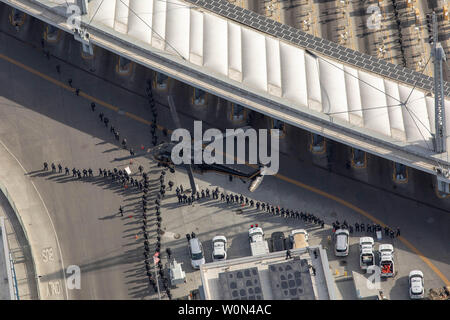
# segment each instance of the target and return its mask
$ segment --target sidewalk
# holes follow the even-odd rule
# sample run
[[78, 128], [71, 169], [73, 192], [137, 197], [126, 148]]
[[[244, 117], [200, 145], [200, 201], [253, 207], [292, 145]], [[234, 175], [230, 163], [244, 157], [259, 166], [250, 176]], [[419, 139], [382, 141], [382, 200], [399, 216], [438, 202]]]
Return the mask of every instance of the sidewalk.
[[8, 200], [18, 217], [19, 222], [30, 245], [30, 250], [34, 260], [36, 274], [41, 277], [38, 281], [39, 299], [67, 299], [67, 293], [64, 278], [64, 269], [62, 261], [57, 237], [53, 225], [46, 208], [37, 190], [32, 182], [26, 175], [25, 170], [0, 140], [0, 143], [0, 174], [0, 189]]
[[17, 282], [19, 300], [38, 300], [38, 295], [33, 262], [29, 246], [21, 226], [13, 210], [3, 193], [0, 192], [0, 217], [3, 217], [6, 231], [6, 235], [9, 248], [14, 265], [15, 275]]

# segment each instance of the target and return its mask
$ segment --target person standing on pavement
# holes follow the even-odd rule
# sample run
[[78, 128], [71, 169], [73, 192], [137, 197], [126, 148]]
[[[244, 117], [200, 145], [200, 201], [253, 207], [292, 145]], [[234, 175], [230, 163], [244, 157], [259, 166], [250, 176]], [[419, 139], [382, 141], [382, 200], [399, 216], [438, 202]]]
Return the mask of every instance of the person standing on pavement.
[[62, 168], [61, 164], [58, 164], [58, 173], [62, 173]]
[[91, 104], [92, 113], [93, 112], [95, 112], [96, 105], [93, 101]]
[[123, 209], [121, 205], [119, 208], [119, 211], [122, 217], [123, 217]]
[[48, 171], [48, 163], [46, 162], [44, 162], [44, 171]]

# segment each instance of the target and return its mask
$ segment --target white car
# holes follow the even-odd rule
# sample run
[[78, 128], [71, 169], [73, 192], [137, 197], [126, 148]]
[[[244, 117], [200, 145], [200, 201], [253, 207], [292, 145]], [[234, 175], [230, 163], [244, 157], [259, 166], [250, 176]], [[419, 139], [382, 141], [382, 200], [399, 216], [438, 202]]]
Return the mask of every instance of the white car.
[[205, 264], [205, 259], [204, 257], [202, 245], [199, 239], [195, 237], [195, 238], [190, 238], [188, 248], [189, 246], [189, 251], [191, 259], [191, 264], [194, 269], [200, 269], [200, 265]]
[[337, 229], [335, 233], [335, 256], [342, 257], [348, 256], [349, 250], [349, 231], [344, 229]]
[[227, 247], [227, 240], [225, 236], [215, 236], [212, 240], [212, 244], [213, 248], [212, 257], [213, 261], [221, 261], [226, 260], [227, 256], [227, 251], [226, 253]]
[[423, 299], [424, 297], [424, 277], [422, 272], [418, 270], [414, 270], [409, 273], [409, 294], [411, 299]]

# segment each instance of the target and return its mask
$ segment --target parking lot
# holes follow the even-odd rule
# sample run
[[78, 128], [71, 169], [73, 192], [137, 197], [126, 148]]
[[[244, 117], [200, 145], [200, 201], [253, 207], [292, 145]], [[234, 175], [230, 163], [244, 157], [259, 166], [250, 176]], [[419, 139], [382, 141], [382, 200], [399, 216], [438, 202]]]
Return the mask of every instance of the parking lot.
[[[350, 160], [350, 148], [326, 140], [326, 152], [318, 154], [309, 153], [311, 134], [287, 125], [286, 135], [280, 142], [280, 176], [267, 177], [257, 191], [251, 195], [240, 180], [229, 181], [228, 177], [215, 174], [196, 175], [199, 187], [216, 186], [231, 192], [295, 210], [306, 210], [324, 219], [326, 224], [324, 229], [295, 220], [257, 213], [255, 209], [243, 208], [211, 199], [195, 202], [192, 206], [178, 205], [173, 189], [162, 202], [162, 259], [166, 264], [165, 249], [170, 247], [176, 260], [182, 262], [188, 282], [171, 291], [174, 298], [184, 297], [200, 285], [199, 272], [191, 268], [185, 234], [195, 232], [203, 244], [207, 263], [211, 261], [211, 239], [220, 233], [228, 237], [228, 259], [251, 255], [247, 232], [250, 225], [257, 223], [265, 230], [267, 240], [273, 232], [282, 231], [287, 236], [292, 229], [305, 228], [310, 234], [310, 245], [320, 244], [327, 249], [332, 273], [337, 280], [345, 279], [352, 271], [359, 270], [358, 234], [350, 238], [350, 255], [346, 258], [335, 258], [328, 237], [332, 235], [330, 224], [337, 219], [341, 221], [370, 223], [375, 218], [391, 226], [400, 226], [404, 237], [419, 249], [419, 253], [398, 240], [382, 239], [382, 243], [393, 243], [396, 253], [398, 275], [393, 279], [383, 281], [381, 290], [391, 299], [407, 299], [407, 274], [414, 268], [425, 272], [425, 289], [442, 286], [442, 278], [419, 256], [420, 251], [448, 277], [450, 257], [448, 253], [448, 203], [436, 198], [430, 176], [410, 170], [409, 184], [395, 185], [392, 181], [392, 162], [368, 154], [367, 168], [350, 169], [344, 165]], [[37, 49], [44, 24], [32, 19], [17, 34], [5, 19], [2, 37], [11, 44], [1, 50], [3, 54], [41, 72], [33, 75], [2, 58], [5, 82], [2, 93], [5, 98], [2, 109], [2, 140], [31, 171], [40, 169], [43, 161], [61, 161], [77, 167], [102, 166], [129, 166], [128, 159], [89, 109], [90, 100], [75, 95], [63, 87], [69, 77], [86, 93], [97, 99], [99, 111], [105, 111], [137, 150], [150, 144], [148, 130], [142, 119], [151, 119], [145, 96], [145, 83], [156, 73], [135, 64], [131, 75], [118, 75], [114, 72], [118, 57], [97, 47], [93, 60], [80, 57], [79, 44], [69, 37], [61, 37], [57, 44], [47, 44], [52, 56], [49, 60]], [[120, 192], [119, 187], [105, 183], [99, 178], [97, 182], [102, 188], [86, 183], [76, 183], [69, 179], [35, 176], [35, 180], [56, 219], [66, 261], [83, 266], [83, 290], [76, 298], [146, 298], [150, 289], [144, 271], [142, 238], [134, 239], [141, 222], [118, 217], [116, 211], [121, 203], [138, 199], [134, 194]], [[173, 126], [166, 104], [168, 93], [173, 95], [184, 127], [191, 128], [194, 119], [202, 119], [205, 125], [222, 129], [243, 126], [246, 121], [231, 121], [232, 104], [207, 93], [207, 106], [191, 106], [192, 87], [170, 79], [166, 88], [155, 94], [159, 114], [158, 124], [169, 128]], [[139, 155], [132, 167], [135, 173], [139, 162], [152, 168], [151, 179], [157, 179], [160, 170], [144, 155]], [[336, 282], [342, 299], [355, 298], [351, 281]], [[271, 119], [255, 115], [254, 127], [268, 128]], [[188, 179], [181, 169], [170, 179], [187, 187]], [[104, 108], [104, 101], [117, 107], [117, 113]], [[85, 239], [74, 249], [80, 235], [80, 230]], [[141, 214], [138, 202], [131, 211]], [[55, 65], [61, 65], [62, 75], [55, 71]], [[42, 76], [50, 77], [54, 82], [43, 81]], [[51, 91], [53, 96], [41, 95]], [[73, 226], [80, 223], [78, 232]], [[25, 138], [33, 136], [33, 143]], [[158, 192], [152, 189], [152, 197]]]
[[[380, 289], [387, 299], [409, 299], [408, 290], [408, 275], [411, 270], [426, 268], [422, 262], [397, 239], [385, 238], [383, 233], [383, 239], [378, 241], [375, 235], [361, 232], [351, 234], [349, 241], [349, 255], [345, 257], [336, 257], [334, 253], [333, 233], [329, 224], [322, 229], [317, 225], [292, 218], [285, 218], [262, 212], [248, 206], [242, 207], [237, 204], [227, 204], [219, 199], [205, 198], [191, 205], [179, 204], [173, 191], [164, 200], [162, 204], [163, 229], [165, 233], [162, 237], [163, 253], [163, 261], [167, 263], [165, 248], [169, 247], [175, 260], [183, 263], [182, 267], [186, 274], [186, 283], [171, 289], [174, 298], [186, 298], [192, 290], [198, 289], [201, 285], [200, 272], [191, 266], [186, 233], [194, 232], [203, 245], [206, 263], [212, 262], [212, 237], [219, 235], [225, 235], [228, 241], [227, 260], [251, 255], [248, 233], [249, 226], [257, 223], [265, 231], [265, 238], [269, 243], [269, 247], [272, 251], [270, 238], [273, 232], [282, 231], [287, 239], [291, 231], [295, 229], [304, 228], [309, 232], [309, 245], [320, 245], [326, 249], [328, 255], [330, 271], [335, 280], [338, 299], [356, 299], [356, 292], [351, 276], [353, 270], [368, 277], [359, 265], [359, 237], [366, 236], [371, 236], [375, 239], [374, 252], [378, 249], [379, 244], [389, 243], [394, 245], [394, 261], [397, 274], [394, 278], [382, 279], [380, 283]], [[253, 194], [248, 193], [247, 185], [237, 181], [230, 182], [227, 177], [216, 174], [208, 173], [196, 177], [200, 189], [211, 190], [217, 186], [228, 193], [247, 195], [255, 200], [274, 199], [284, 190], [288, 190], [289, 186], [278, 185], [277, 191], [272, 191], [268, 194], [267, 185]], [[175, 178], [178, 185], [182, 184], [186, 189], [189, 185], [187, 177], [183, 172], [177, 171]], [[435, 287], [435, 281], [425, 281], [426, 292], [429, 288]], [[333, 216], [327, 216], [326, 222], [331, 223]], [[376, 263], [378, 263], [377, 251], [375, 253]], [[317, 216], [321, 216], [321, 212], [317, 212]], [[428, 275], [428, 280], [433, 278]]]

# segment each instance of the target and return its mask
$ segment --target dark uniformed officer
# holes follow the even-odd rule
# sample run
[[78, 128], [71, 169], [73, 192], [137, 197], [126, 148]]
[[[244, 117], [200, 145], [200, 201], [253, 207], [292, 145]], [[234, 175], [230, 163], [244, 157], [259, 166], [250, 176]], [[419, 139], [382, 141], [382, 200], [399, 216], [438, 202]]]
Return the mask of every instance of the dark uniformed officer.
[[105, 115], [101, 112], [100, 111], [99, 117], [100, 121], [103, 121], [103, 116]]
[[86, 177], [87, 175], [87, 170], [85, 169], [83, 169], [83, 177]]
[[95, 109], [96, 106], [94, 102], [91, 103], [91, 108], [94, 113]]
[[286, 251], [286, 260], [291, 258], [291, 253], [289, 249], [287, 250]]
[[58, 172], [61, 173], [62, 173], [62, 168], [61, 164], [58, 164]]
[[365, 230], [365, 225], [366, 224], [362, 223], [360, 225], [361, 232], [364, 232]]
[[88, 172], [89, 176], [92, 177], [93, 173], [92, 169], [90, 168], [89, 167]]
[[229, 204], [230, 199], [228, 193], [225, 197], [227, 204]]
[[359, 225], [356, 221], [355, 226], [355, 231], [358, 232], [359, 232]]
[[123, 215], [123, 210], [122, 206], [119, 207], [119, 211], [121, 215], [122, 217]]
[[47, 162], [44, 162], [44, 170], [47, 171], [48, 170], [48, 166]]
[[258, 200], [256, 203], [256, 209], [259, 210], [260, 208], [260, 203]]
[[81, 179], [81, 174], [80, 170], [77, 170], [78, 179]]
[[266, 206], [264, 202], [262, 202], [261, 206], [263, 211], [264, 211]]
[[70, 175], [70, 172], [68, 167], [65, 167], [65, 175]]
[[72, 169], [73, 177], [76, 177], [77, 173], [76, 169], [74, 168]]
[[55, 172], [56, 171], [56, 167], [54, 163], [51, 164], [52, 172]]

